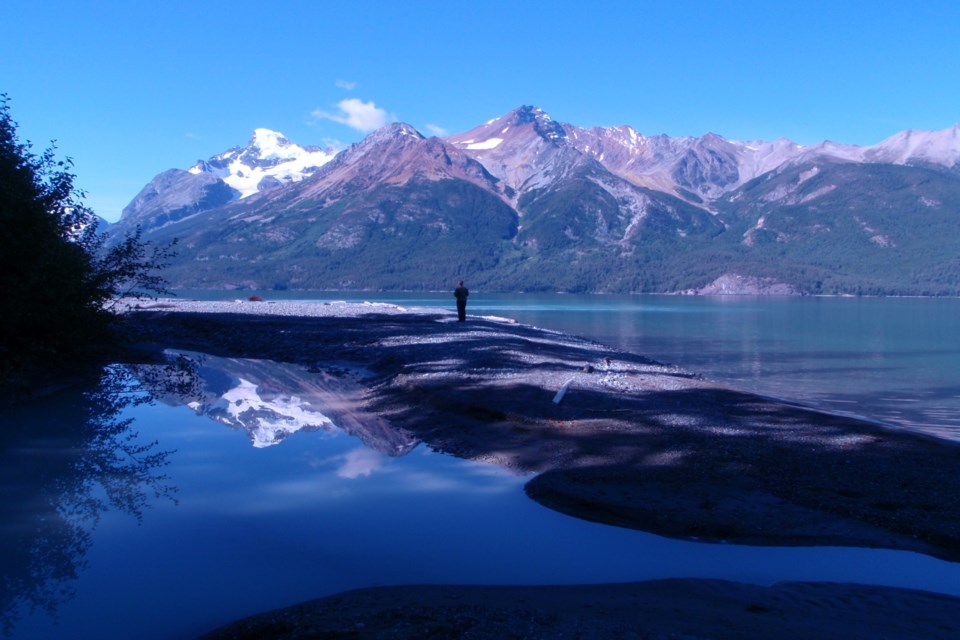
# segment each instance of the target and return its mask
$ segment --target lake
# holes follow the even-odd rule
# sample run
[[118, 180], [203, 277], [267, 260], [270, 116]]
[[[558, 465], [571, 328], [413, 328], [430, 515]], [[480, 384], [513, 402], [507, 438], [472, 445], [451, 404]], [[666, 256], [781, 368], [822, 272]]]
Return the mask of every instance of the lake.
[[[380, 432], [347, 433], [315, 410], [329, 400], [295, 367], [266, 362], [205, 358], [199, 386], [172, 387], [168, 370], [111, 367], [91, 386], [0, 413], [7, 439], [0, 451], [2, 609], [7, 638], [190, 638], [235, 618], [351, 588], [406, 583], [560, 584], [639, 580], [668, 577], [717, 577], [764, 584], [782, 580], [828, 580], [912, 587], [960, 595], [960, 565], [906, 552], [832, 548], [768, 548], [687, 542], [582, 521], [547, 510], [524, 496], [526, 479], [490, 465], [452, 458]], [[960, 300], [795, 298], [694, 298], [663, 296], [488, 295], [473, 291], [467, 313], [509, 316], [525, 323], [581, 335], [685, 367], [734, 386], [960, 440]], [[319, 294], [259, 292], [266, 299], [380, 300], [408, 306], [453, 306], [452, 294]], [[231, 411], [224, 397], [247, 403], [261, 419], [255, 432]]]

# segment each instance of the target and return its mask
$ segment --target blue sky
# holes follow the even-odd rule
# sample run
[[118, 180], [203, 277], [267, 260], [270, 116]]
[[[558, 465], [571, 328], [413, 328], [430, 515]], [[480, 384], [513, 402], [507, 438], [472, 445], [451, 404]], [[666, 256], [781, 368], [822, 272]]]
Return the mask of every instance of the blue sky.
[[584, 126], [629, 124], [644, 134], [695, 135], [713, 132], [737, 141], [786, 137], [805, 145], [828, 139], [867, 146], [905, 129], [942, 130], [960, 121], [960, 3], [953, 1], [725, 1], [590, 2], [481, 1], [329, 2], [167, 1], [5, 0], [0, 35], [0, 91], [8, 93], [21, 136], [40, 150], [56, 139], [59, 155], [73, 158], [78, 186], [87, 191], [87, 203], [108, 220], [117, 220], [121, 210], [155, 174], [172, 167], [187, 168], [194, 162], [246, 142], [256, 127], [276, 129], [300, 144], [345, 145], [361, 139], [369, 127], [393, 119], [411, 124], [425, 134], [461, 132], [526, 103], [540, 106], [558, 120]]

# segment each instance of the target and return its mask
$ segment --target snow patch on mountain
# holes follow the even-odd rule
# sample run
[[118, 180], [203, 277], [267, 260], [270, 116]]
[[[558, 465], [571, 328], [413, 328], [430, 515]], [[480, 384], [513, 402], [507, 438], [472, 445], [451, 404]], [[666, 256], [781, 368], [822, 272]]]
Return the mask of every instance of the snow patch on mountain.
[[249, 433], [254, 447], [261, 448], [275, 445], [288, 436], [306, 427], [330, 429], [334, 428], [332, 421], [321, 413], [311, 408], [309, 403], [294, 395], [288, 396], [278, 396], [269, 401], [261, 397], [257, 385], [241, 377], [237, 385], [222, 395], [221, 400], [222, 406], [210, 412], [213, 417], [232, 426], [240, 426]]
[[200, 161], [188, 170], [191, 174], [211, 173], [237, 191], [241, 199], [271, 187], [300, 181], [314, 173], [334, 157], [337, 152], [316, 147], [302, 147], [290, 141], [278, 132], [258, 127], [246, 147], [231, 149], [206, 161]]
[[494, 137], [481, 142], [475, 142], [467, 144], [465, 148], [471, 150], [488, 150], [496, 147], [503, 142], [503, 138], [498, 138]]

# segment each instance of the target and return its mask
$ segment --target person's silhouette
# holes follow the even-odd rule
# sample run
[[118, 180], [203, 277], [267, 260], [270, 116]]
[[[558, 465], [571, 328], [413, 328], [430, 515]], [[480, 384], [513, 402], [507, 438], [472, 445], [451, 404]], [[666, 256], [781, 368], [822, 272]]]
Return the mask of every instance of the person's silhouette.
[[466, 318], [466, 310], [467, 298], [469, 295], [469, 290], [464, 285], [463, 280], [460, 280], [457, 287], [454, 291], [454, 295], [456, 299], [458, 317], [458, 321], [463, 322]]

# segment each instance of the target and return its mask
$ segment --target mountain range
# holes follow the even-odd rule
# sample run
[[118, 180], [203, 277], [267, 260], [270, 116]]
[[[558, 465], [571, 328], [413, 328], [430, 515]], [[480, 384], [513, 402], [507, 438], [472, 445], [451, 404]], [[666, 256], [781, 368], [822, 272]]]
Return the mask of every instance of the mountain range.
[[827, 142], [806, 147], [785, 140], [734, 142], [712, 133], [699, 137], [645, 136], [629, 126], [585, 128], [557, 122], [540, 108], [524, 106], [458, 135], [427, 138], [408, 124], [392, 123], [338, 153], [296, 145], [275, 132], [259, 128], [248, 143], [184, 169], [161, 172], [126, 208], [114, 232], [140, 227], [146, 240], [161, 242], [178, 237], [180, 254], [166, 274], [174, 288], [444, 290], [460, 277], [481, 289], [505, 291], [960, 295], [960, 125], [939, 132], [905, 131], [869, 147]]

